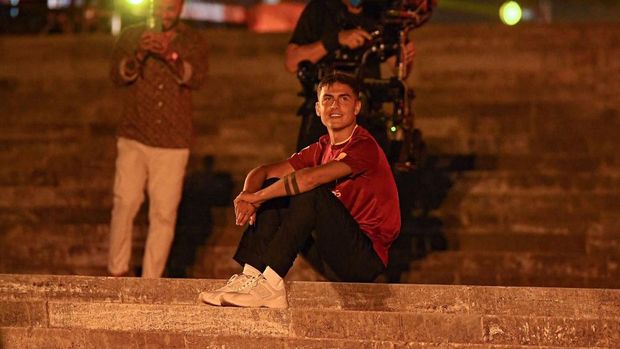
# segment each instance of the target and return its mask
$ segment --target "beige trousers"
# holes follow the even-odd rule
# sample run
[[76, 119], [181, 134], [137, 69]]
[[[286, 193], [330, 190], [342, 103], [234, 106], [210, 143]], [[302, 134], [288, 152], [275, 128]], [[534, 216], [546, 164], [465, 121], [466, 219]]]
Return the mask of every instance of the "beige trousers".
[[108, 262], [108, 270], [113, 276], [128, 273], [131, 253], [133, 221], [144, 199], [145, 186], [149, 199], [149, 226], [143, 261], [142, 277], [157, 278], [162, 276], [173, 239], [178, 206], [181, 199], [183, 180], [189, 155], [189, 149], [154, 148], [126, 138], [119, 138], [117, 142], [117, 153], [113, 205], [110, 232], [110, 240]]

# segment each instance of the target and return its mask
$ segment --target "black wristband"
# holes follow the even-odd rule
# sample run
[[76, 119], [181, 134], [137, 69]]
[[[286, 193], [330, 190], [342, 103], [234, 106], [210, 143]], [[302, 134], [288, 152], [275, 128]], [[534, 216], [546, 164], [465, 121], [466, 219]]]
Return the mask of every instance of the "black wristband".
[[340, 44], [338, 38], [338, 32], [327, 32], [322, 36], [321, 41], [323, 45], [328, 52], [332, 52], [335, 51], [340, 48]]

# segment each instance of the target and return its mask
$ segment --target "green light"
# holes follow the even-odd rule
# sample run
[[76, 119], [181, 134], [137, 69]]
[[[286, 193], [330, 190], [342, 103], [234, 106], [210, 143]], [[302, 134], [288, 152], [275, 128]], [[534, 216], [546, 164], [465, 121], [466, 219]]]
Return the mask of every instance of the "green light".
[[507, 25], [511, 26], [517, 24], [521, 20], [522, 16], [522, 10], [520, 6], [517, 2], [513, 1], [508, 1], [501, 5], [499, 11], [499, 15], [502, 22]]
[[397, 131], [397, 127], [395, 126], [391, 126], [390, 129], [391, 132], [396, 132]]
[[137, 6], [142, 4], [145, 1], [143, 0], [127, 0], [127, 1], [129, 4]]

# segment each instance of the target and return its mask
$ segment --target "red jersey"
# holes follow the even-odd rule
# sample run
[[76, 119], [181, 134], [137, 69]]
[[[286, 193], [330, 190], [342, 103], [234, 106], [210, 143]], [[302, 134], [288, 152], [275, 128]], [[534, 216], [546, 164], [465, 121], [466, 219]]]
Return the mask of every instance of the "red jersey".
[[333, 161], [340, 161], [346, 164], [352, 169], [352, 173], [346, 177], [341, 178], [332, 183], [331, 189], [334, 194], [344, 205], [358, 224], [363, 232], [369, 237], [377, 254], [386, 266], [388, 261], [388, 249], [400, 232], [400, 212], [397, 188], [389, 165], [384, 153], [370, 133], [358, 125], [349, 141], [340, 145], [331, 145], [329, 135], [322, 136], [319, 141], [310, 145], [290, 157], [288, 161], [295, 170], [321, 165]]

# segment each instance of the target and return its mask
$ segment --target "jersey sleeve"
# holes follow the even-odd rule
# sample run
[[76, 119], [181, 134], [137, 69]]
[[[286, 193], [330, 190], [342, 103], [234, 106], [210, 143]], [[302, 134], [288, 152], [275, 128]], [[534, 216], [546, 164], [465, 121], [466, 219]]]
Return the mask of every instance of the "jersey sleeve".
[[321, 156], [317, 155], [320, 153], [320, 148], [318, 143], [314, 143], [294, 154], [288, 159], [289, 164], [296, 170], [299, 170], [303, 168], [312, 167], [316, 166], [318, 163], [317, 158]]

